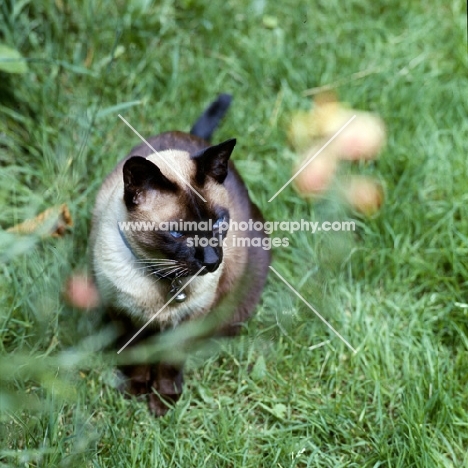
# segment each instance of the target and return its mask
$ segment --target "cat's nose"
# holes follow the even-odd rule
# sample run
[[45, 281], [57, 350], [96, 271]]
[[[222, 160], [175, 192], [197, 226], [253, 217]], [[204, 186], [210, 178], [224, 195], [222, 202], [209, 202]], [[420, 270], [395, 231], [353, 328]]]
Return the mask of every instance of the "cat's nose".
[[203, 249], [203, 257], [202, 264], [208, 272], [213, 272], [219, 267], [220, 261], [219, 255], [216, 252], [213, 247], [209, 246], [208, 246]]

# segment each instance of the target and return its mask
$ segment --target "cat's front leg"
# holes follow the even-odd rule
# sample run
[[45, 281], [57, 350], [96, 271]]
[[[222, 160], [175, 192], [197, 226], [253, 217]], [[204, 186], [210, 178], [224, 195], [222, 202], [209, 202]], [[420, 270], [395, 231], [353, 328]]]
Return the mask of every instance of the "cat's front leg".
[[134, 396], [140, 399], [142, 397], [147, 399], [149, 409], [153, 415], [157, 417], [165, 415], [172, 405], [178, 401], [182, 393], [183, 387], [183, 371], [182, 366], [164, 363], [151, 364], [119, 366], [119, 371], [121, 383], [119, 386], [119, 390], [128, 396]]
[[157, 417], [165, 415], [172, 405], [178, 401], [181, 395], [183, 388], [183, 366], [165, 363], [159, 363], [151, 366], [151, 379], [148, 397], [148, 403], [150, 411]]
[[120, 382], [118, 386], [119, 390], [126, 395], [141, 396], [145, 396], [150, 392], [151, 376], [151, 366], [144, 364], [142, 365], [130, 365], [120, 366], [117, 371]]

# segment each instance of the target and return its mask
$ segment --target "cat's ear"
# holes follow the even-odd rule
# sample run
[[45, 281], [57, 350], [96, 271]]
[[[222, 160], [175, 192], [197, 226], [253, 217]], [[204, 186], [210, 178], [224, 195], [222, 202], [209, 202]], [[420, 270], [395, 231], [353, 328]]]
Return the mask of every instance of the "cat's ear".
[[124, 200], [128, 209], [141, 203], [144, 199], [145, 193], [149, 190], [166, 190], [175, 191], [178, 187], [163, 175], [159, 168], [155, 164], [140, 156], [133, 156], [125, 162], [123, 169], [124, 191]]
[[236, 139], [230, 139], [217, 145], [206, 148], [191, 156], [191, 159], [195, 160], [197, 165], [196, 180], [201, 185], [203, 184], [207, 176], [212, 178], [220, 184], [224, 182], [228, 172], [228, 162], [235, 145], [236, 145]]

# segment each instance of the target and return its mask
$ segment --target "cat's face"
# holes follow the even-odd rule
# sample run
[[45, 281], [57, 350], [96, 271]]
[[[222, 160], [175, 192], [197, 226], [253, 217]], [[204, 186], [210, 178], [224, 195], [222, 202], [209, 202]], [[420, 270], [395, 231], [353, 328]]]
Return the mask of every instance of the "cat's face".
[[199, 274], [204, 274], [216, 271], [223, 261], [223, 240], [226, 235], [226, 227], [229, 220], [229, 197], [223, 183], [228, 173], [228, 161], [235, 144], [235, 140], [229, 140], [218, 145], [209, 147], [193, 156], [183, 151], [164, 151], [146, 158], [135, 156], [127, 160], [123, 168], [124, 192], [124, 200], [127, 212], [127, 221], [132, 225], [123, 234], [135, 253], [142, 268], [146, 268], [159, 277], [173, 278], [192, 275], [204, 268]]

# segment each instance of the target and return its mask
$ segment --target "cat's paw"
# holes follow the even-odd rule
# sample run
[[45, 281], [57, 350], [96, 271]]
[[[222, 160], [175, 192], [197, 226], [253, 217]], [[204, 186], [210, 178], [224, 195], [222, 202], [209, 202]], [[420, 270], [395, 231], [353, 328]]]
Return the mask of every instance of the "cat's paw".
[[165, 415], [170, 408], [179, 400], [183, 390], [183, 372], [181, 368], [176, 366], [161, 363], [152, 367], [152, 372], [151, 393], [148, 394], [148, 403], [150, 411], [157, 417]]
[[176, 395], [165, 395], [165, 399], [160, 395], [156, 393], [152, 393], [148, 395], [148, 407], [151, 413], [156, 417], [162, 417], [172, 408], [176, 402], [180, 398], [180, 394]]

